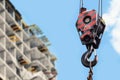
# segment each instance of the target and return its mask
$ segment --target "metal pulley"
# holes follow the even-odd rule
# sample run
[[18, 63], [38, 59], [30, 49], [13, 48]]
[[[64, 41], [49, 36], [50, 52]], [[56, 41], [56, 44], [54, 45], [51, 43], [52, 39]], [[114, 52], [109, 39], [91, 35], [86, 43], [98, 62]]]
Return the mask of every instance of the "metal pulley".
[[93, 46], [96, 50], [99, 46], [102, 36], [103, 33], [105, 28], [105, 24], [102, 18], [103, 17], [97, 16], [98, 14], [97, 15], [96, 10], [92, 9], [94, 10], [87, 10], [86, 8], [82, 7], [81, 10], [80, 15], [79, 13], [78, 19], [76, 23], [76, 27], [80, 37], [80, 39], [83, 45], [86, 45], [86, 47], [90, 45], [94, 45]]

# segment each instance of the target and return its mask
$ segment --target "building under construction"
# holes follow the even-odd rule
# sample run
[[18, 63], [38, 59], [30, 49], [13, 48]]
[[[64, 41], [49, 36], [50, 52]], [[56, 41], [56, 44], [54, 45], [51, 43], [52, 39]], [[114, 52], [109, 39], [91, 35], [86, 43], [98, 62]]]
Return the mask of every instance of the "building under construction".
[[47, 47], [48, 46], [50, 45], [49, 41], [38, 26], [34, 24], [32, 25], [27, 25], [23, 20], [19, 11], [15, 9], [15, 8], [9, 0], [0, 0], [0, 80], [56, 80], [57, 71], [56, 71], [55, 67], [54, 62], [56, 59], [56, 57], [52, 54], [50, 52]]

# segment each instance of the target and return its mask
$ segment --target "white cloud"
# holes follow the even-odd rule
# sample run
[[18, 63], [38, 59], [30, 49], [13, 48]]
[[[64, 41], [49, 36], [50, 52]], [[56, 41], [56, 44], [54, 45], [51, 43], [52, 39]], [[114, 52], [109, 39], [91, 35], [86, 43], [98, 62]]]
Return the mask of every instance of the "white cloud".
[[109, 9], [108, 10], [103, 16], [103, 17], [105, 20], [108, 27], [109, 30], [111, 26], [112, 27], [111, 34], [112, 37], [111, 42], [115, 50], [120, 54], [120, 0], [111, 0]]

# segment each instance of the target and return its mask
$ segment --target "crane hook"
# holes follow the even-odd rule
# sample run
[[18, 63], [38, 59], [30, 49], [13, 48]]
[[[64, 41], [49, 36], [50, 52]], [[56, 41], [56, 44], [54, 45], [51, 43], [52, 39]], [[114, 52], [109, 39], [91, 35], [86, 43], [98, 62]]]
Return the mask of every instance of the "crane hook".
[[81, 60], [82, 64], [86, 67], [90, 68], [90, 64], [91, 62], [91, 67], [93, 67], [97, 64], [98, 60], [98, 56], [96, 54], [95, 57], [93, 60], [94, 61], [91, 61], [87, 60], [91, 57], [92, 53], [94, 50], [92, 46], [89, 46], [88, 50], [82, 55]]

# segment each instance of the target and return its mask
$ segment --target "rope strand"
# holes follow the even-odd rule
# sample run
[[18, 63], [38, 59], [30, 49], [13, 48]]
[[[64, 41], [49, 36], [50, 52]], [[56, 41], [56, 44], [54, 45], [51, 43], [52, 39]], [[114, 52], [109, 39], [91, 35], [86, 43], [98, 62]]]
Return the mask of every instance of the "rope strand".
[[80, 8], [84, 7], [83, 6], [83, 0], [80, 0]]
[[100, 15], [102, 18], [102, 12], [103, 14], [102, 7], [102, 0], [99, 0], [98, 3], [98, 19]]
[[102, 7], [103, 5], [103, 1], [101, 0], [101, 16], [102, 18], [103, 11]]

